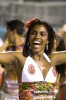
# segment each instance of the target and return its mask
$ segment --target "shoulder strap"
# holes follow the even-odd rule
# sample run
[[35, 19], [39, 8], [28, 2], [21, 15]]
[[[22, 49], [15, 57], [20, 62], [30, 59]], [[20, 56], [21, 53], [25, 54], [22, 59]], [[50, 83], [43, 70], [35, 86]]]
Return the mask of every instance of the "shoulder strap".
[[49, 62], [51, 62], [49, 57], [44, 53], [43, 56], [44, 54], [45, 59]]

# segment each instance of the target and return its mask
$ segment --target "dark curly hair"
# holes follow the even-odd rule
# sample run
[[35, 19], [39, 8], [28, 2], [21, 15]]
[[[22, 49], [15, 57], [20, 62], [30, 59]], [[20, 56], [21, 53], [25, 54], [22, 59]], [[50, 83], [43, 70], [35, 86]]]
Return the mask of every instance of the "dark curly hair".
[[17, 34], [21, 36], [21, 35], [25, 36], [25, 31], [24, 33], [25, 29], [24, 31], [24, 24], [25, 26], [24, 22], [20, 21], [22, 20], [16, 19], [12, 19], [14, 20], [11, 20], [6, 23], [8, 29], [9, 28], [12, 32], [15, 28], [17, 32]]
[[40, 19], [36, 19], [30, 23], [28, 30], [26, 34], [26, 40], [23, 51], [24, 56], [28, 56], [30, 53], [30, 47], [29, 49], [30, 45], [28, 45], [29, 43], [29, 38], [31, 29], [37, 25], [42, 25], [47, 29], [48, 33], [48, 41], [49, 41], [48, 45], [48, 49], [47, 51], [45, 47], [45, 51], [44, 51], [47, 55], [51, 53], [53, 46], [54, 42], [55, 32], [50, 24], [44, 21], [38, 20]]

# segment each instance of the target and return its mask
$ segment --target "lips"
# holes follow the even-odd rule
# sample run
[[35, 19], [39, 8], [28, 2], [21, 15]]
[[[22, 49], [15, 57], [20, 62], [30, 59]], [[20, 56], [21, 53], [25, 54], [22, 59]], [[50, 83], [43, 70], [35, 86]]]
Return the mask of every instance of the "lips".
[[37, 45], [41, 45], [41, 42], [39, 41], [34, 41], [33, 44]]
[[40, 47], [41, 43], [40, 41], [34, 41], [33, 44], [34, 47], [36, 48]]

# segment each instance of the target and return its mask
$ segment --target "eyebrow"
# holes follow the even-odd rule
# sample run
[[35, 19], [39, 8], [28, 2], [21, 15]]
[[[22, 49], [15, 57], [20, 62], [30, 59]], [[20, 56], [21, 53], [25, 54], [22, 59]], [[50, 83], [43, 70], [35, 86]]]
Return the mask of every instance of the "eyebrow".
[[[44, 30], [40, 31], [39, 32], [46, 32], [45, 30]], [[34, 31], [38, 32], [38, 31], [34, 30], [30, 30], [33, 31]]]

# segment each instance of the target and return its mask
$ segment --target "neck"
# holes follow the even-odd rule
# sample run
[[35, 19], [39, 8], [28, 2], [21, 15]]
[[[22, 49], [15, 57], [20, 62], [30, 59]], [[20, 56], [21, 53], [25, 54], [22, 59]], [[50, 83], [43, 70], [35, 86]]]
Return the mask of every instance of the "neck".
[[17, 47], [21, 45], [22, 45], [22, 37], [18, 35], [15, 37], [14, 44], [16, 47]]
[[16, 47], [17, 50], [23, 49], [23, 46], [25, 45], [21, 44], [17, 46]]
[[43, 53], [41, 52], [39, 53], [31, 53], [31, 57], [35, 60], [39, 60], [43, 58], [44, 58]]
[[22, 41], [17, 41], [15, 44], [16, 47], [18, 47], [22, 45]]

